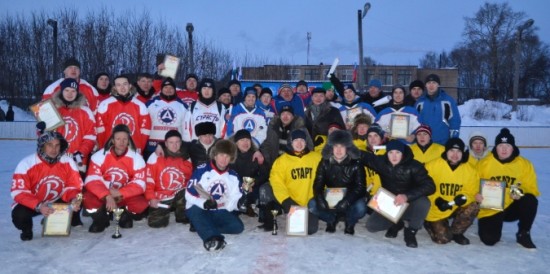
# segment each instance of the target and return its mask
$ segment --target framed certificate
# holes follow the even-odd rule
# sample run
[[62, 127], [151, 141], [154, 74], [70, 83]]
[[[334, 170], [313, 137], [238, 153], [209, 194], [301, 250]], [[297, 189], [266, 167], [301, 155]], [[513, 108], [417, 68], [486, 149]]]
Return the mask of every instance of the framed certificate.
[[50, 131], [55, 129], [65, 124], [65, 123], [51, 99], [49, 99], [44, 101], [37, 103], [31, 106], [30, 109], [34, 114], [38, 121], [42, 121], [46, 123], [46, 127], [45, 130]]
[[408, 137], [409, 133], [409, 127], [410, 117], [409, 115], [397, 114], [392, 114], [391, 116], [390, 127], [390, 131], [391, 137], [396, 138], [401, 138], [403, 139]]
[[70, 234], [72, 214], [72, 208], [70, 204], [62, 203], [54, 203], [50, 205], [55, 211], [55, 212], [44, 218], [43, 228], [42, 232], [42, 236], [69, 236]]
[[326, 188], [325, 191], [325, 199], [327, 202], [330, 209], [333, 209], [339, 201], [341, 201], [344, 197], [346, 192], [346, 188]]
[[349, 125], [353, 125], [354, 121], [356, 116], [364, 112], [362, 107], [354, 107], [356, 108], [347, 109], [346, 112], [346, 116], [345, 123]]
[[307, 236], [308, 228], [308, 207], [292, 206], [291, 207], [287, 216], [287, 220], [286, 229], [287, 235], [292, 236]]
[[480, 208], [493, 209], [503, 211], [504, 207], [506, 184], [504, 181], [500, 181], [481, 179], [480, 182], [480, 193], [483, 197], [483, 200], [480, 205]]
[[165, 67], [159, 74], [164, 77], [170, 77], [174, 80], [176, 78], [176, 74], [180, 63], [180, 58], [170, 55], [166, 55], [165, 58], [164, 63], [164, 67]]
[[396, 196], [392, 193], [381, 187], [380, 187], [377, 192], [368, 203], [368, 206], [378, 213], [394, 223], [398, 223], [409, 204], [407, 203], [397, 206], [394, 203]]

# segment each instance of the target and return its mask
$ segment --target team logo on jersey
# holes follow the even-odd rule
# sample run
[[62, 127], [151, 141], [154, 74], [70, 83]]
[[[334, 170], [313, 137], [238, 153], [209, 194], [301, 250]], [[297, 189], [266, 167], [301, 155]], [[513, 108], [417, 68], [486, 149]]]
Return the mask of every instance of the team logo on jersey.
[[44, 198], [43, 197], [43, 201], [52, 202], [58, 199], [63, 189], [64, 184], [63, 180], [59, 177], [54, 175], [50, 175], [43, 178], [36, 184], [35, 189], [35, 193], [42, 194]]
[[165, 107], [158, 111], [157, 114], [157, 120], [161, 122], [164, 125], [171, 125], [176, 121], [177, 117], [177, 113], [170, 107]]
[[228, 188], [225, 182], [221, 180], [214, 180], [210, 185], [208, 191], [215, 200], [218, 200], [222, 198], [223, 197], [225, 192]]
[[183, 173], [178, 169], [174, 167], [165, 167], [160, 174], [160, 176], [161, 188], [165, 190], [178, 190], [183, 188], [186, 179]]
[[215, 123], [219, 121], [219, 115], [215, 113], [203, 113], [201, 114], [196, 116], [194, 120], [195, 120], [195, 124], [197, 124], [203, 122], [211, 122]]
[[109, 167], [105, 172], [103, 177], [104, 179], [110, 186], [111, 187], [115, 189], [119, 189], [129, 181], [129, 177], [126, 171], [120, 168], [116, 167]]
[[133, 135], [135, 131], [136, 127], [136, 123], [134, 117], [127, 113], [123, 113], [125, 112], [119, 114], [115, 117], [111, 126], [112, 126], [113, 129], [116, 125], [121, 124], [127, 125], [130, 130], [131, 134]]
[[65, 123], [64, 128], [64, 136], [70, 147], [71, 142], [75, 141], [79, 133], [79, 127], [78, 123], [73, 119], [75, 118], [68, 116], [64, 116], [63, 119]]
[[245, 119], [242, 124], [242, 128], [248, 130], [249, 132], [253, 132], [256, 127], [256, 122], [252, 119]]

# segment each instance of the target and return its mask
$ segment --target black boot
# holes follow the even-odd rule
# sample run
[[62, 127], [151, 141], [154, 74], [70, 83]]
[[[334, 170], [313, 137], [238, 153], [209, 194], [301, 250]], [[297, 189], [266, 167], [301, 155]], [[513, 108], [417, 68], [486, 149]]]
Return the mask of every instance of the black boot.
[[26, 229], [22, 231], [20, 235], [20, 239], [23, 241], [29, 241], [33, 239], [33, 233], [32, 229]]
[[329, 233], [334, 233], [336, 229], [336, 226], [338, 222], [337, 220], [332, 222], [327, 222], [326, 230], [325, 231]]
[[354, 235], [355, 231], [354, 228], [355, 225], [351, 225], [347, 223], [346, 222], [345, 227], [344, 233], [347, 234]]
[[95, 212], [90, 214], [92, 218], [93, 222], [89, 228], [89, 232], [92, 233], [97, 233], [102, 232], [106, 229], [105, 228], [109, 226], [109, 216], [106, 211], [105, 207], [102, 207]]
[[524, 247], [528, 249], [536, 249], [536, 247], [532, 241], [530, 235], [530, 231], [524, 230], [520, 230], [516, 235], [516, 239], [517, 243]]
[[222, 238], [218, 236], [215, 236], [205, 241], [203, 245], [206, 250], [209, 251], [220, 250], [224, 248], [226, 244], [226, 243], [223, 238]]
[[403, 221], [399, 221], [398, 223], [391, 226], [387, 231], [385, 235], [386, 238], [396, 238], [398, 234], [399, 231], [404, 228], [404, 223]]
[[452, 239], [458, 244], [463, 245], [469, 245], [470, 243], [469, 239], [467, 238], [462, 234], [454, 234]]
[[417, 241], [415, 236], [417, 232], [417, 230], [408, 227], [404, 229], [404, 239], [407, 247], [416, 248], [418, 247]]
[[71, 223], [71, 226], [74, 227], [79, 226], [83, 226], [83, 224], [80, 217], [81, 208], [79, 211], [75, 212], [73, 212]]
[[133, 219], [127, 209], [125, 209], [121, 215], [120, 218], [119, 222], [119, 226], [122, 228], [132, 228], [133, 226]]

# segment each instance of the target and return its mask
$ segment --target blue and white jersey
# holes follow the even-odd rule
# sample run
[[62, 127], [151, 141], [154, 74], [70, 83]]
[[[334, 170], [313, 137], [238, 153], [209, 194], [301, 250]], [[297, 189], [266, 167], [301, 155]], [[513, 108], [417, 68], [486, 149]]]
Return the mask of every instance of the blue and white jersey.
[[238, 209], [237, 204], [242, 195], [241, 188], [241, 182], [238, 175], [234, 170], [230, 169], [223, 171], [218, 170], [212, 162], [210, 162], [197, 168], [194, 172], [188, 183], [185, 195], [186, 201], [186, 208], [188, 209], [194, 205], [200, 208], [204, 209], [204, 202], [207, 200], [199, 194], [201, 193], [195, 188], [198, 184], [216, 200], [218, 207], [217, 209], [224, 209], [228, 211], [234, 211]]
[[219, 139], [224, 138], [226, 131], [226, 124], [224, 116], [226, 112], [226, 108], [221, 103], [214, 101], [210, 105], [206, 105], [199, 100], [192, 103], [189, 107], [189, 113], [186, 120], [183, 134], [182, 135], [183, 140], [187, 142], [198, 139], [195, 132], [195, 125], [205, 122], [211, 122], [215, 124], [216, 128], [216, 132], [215, 137]]
[[[417, 128], [421, 125], [418, 113], [414, 107], [408, 106], [404, 106], [396, 110], [395, 108], [388, 107], [380, 111], [376, 118], [375, 122], [379, 124], [386, 132], [391, 132], [391, 128], [392, 115], [396, 114], [399, 115], [404, 115], [409, 116], [409, 123], [408, 135], [413, 134]], [[406, 140], [402, 139], [398, 139], [407, 144], [410, 144]]]
[[276, 114], [276, 112], [272, 104], [271, 103], [266, 106], [262, 104], [260, 100], [257, 100], [256, 103], [256, 107], [263, 111], [264, 117], [265, 115], [266, 125], [269, 125], [270, 122]]
[[172, 101], [166, 101], [157, 95], [147, 102], [146, 106], [151, 118], [152, 125], [151, 132], [147, 145], [147, 149], [153, 152], [159, 142], [163, 142], [166, 134], [170, 130], [176, 130], [183, 134], [184, 126], [188, 112], [187, 108], [182, 100], [178, 98]]
[[256, 107], [250, 111], [247, 110], [243, 103], [241, 103], [233, 107], [232, 113], [229, 121], [227, 125], [227, 136], [230, 137], [236, 132], [241, 129], [245, 129], [249, 131], [254, 142], [259, 147], [263, 142], [266, 138], [267, 132], [267, 128], [266, 119], [262, 110]]

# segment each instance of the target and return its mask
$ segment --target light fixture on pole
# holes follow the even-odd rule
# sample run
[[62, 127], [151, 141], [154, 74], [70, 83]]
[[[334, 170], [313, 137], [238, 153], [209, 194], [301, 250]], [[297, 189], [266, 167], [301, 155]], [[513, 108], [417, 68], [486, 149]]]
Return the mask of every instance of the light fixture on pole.
[[189, 61], [188, 59], [189, 69], [189, 73], [195, 73], [194, 68], [194, 64], [193, 55], [194, 57], [193, 50], [193, 38], [192, 33], [194, 30], [193, 24], [191, 23], [187, 23], [186, 28], [187, 33], [188, 32], [189, 51], [188, 55]]
[[368, 1], [364, 6], [363, 10], [358, 10], [358, 30], [359, 52], [359, 71], [357, 74], [357, 83], [358, 89], [361, 93], [362, 92], [364, 87], [364, 73], [363, 46], [362, 25], [362, 21], [371, 7], [371, 5]]
[[311, 32], [307, 32], [307, 42], [308, 40], [307, 49], [307, 63], [305, 64], [309, 65], [309, 60], [310, 48]]
[[522, 35], [523, 31], [530, 27], [534, 24], [534, 19], [529, 19], [522, 24], [522, 25], [518, 26], [517, 30], [515, 34], [515, 52], [514, 61], [515, 65], [514, 70], [513, 93], [513, 98], [512, 111], [517, 111], [518, 99], [519, 80], [521, 52]]
[[57, 41], [58, 33], [58, 23], [57, 21], [52, 19], [47, 19], [47, 24], [51, 26], [53, 29], [53, 66], [52, 79], [54, 80], [56, 79], [55, 75], [58, 68], [57, 63], [57, 57], [58, 45]]

